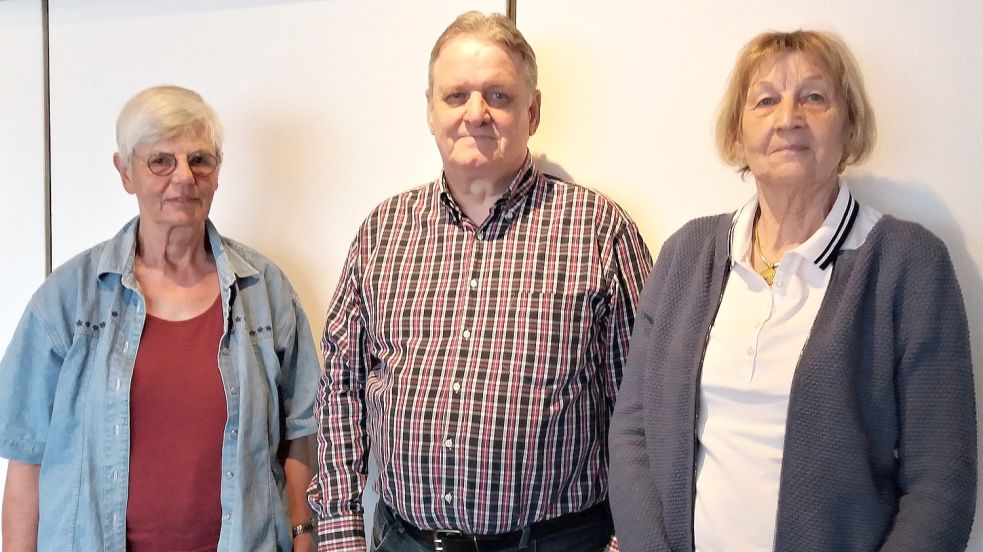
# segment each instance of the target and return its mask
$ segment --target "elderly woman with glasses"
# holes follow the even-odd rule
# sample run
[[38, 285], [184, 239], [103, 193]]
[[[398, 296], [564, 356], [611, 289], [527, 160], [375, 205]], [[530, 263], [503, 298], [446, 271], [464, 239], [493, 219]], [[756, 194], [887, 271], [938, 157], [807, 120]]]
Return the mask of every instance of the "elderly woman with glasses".
[[946, 246], [923, 226], [884, 215], [857, 201], [839, 174], [871, 152], [875, 125], [857, 64], [841, 40], [828, 33], [799, 31], [758, 35], [740, 53], [718, 119], [718, 145], [725, 160], [753, 178], [756, 193], [734, 212], [693, 220], [667, 240], [639, 301], [630, 354], [610, 431], [610, 495], [616, 530], [623, 552], [677, 551], [952, 551], [965, 549], [973, 519], [976, 484], [976, 442], [973, 373], [965, 307]]
[[125, 190], [136, 197], [140, 213], [111, 239], [85, 251], [56, 270], [31, 299], [0, 365], [0, 455], [10, 459], [3, 502], [3, 549], [8, 552], [23, 550], [184, 551], [313, 549], [305, 489], [311, 478], [306, 436], [316, 431], [312, 406], [319, 370], [310, 328], [295, 292], [281, 270], [259, 253], [219, 234], [208, 219], [221, 165], [222, 128], [214, 111], [193, 91], [175, 87], [155, 87], [139, 93], [126, 104], [117, 122], [118, 153], [113, 158]]

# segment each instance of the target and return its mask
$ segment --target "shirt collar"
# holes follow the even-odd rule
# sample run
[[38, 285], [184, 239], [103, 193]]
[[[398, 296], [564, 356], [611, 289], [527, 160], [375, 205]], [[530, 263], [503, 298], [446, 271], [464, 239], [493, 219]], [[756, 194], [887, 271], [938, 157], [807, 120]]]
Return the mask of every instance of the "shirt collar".
[[[134, 270], [135, 253], [139, 223], [139, 215], [127, 223], [107, 245], [99, 259], [98, 272], [100, 277], [105, 274], [119, 274], [124, 284], [132, 288], [136, 288], [136, 280]], [[235, 249], [225, 247], [222, 238], [210, 220], [206, 220], [206, 234], [215, 261], [220, 284], [224, 288], [230, 287], [237, 278], [244, 278], [259, 275], [258, 270], [247, 261]]]
[[[859, 204], [853, 197], [846, 182], [839, 178], [838, 185], [838, 194], [830, 211], [821, 225], [810, 238], [786, 254], [796, 254], [809, 261], [821, 270], [828, 268], [844, 244], [856, 219], [859, 208]], [[731, 237], [732, 259], [749, 259], [751, 251], [751, 237], [758, 204], [758, 194], [754, 194], [742, 208], [736, 213]]]
[[[510, 211], [528, 195], [534, 187], [540, 174], [534, 165], [531, 154], [527, 150], [525, 159], [514, 177], [505, 193], [497, 200], [493, 212], [503, 212]], [[461, 220], [462, 214], [451, 194], [446, 179], [446, 173], [442, 171], [441, 176], [436, 182], [439, 200], [450, 212], [457, 222]], [[483, 221], [476, 221], [477, 225]]]

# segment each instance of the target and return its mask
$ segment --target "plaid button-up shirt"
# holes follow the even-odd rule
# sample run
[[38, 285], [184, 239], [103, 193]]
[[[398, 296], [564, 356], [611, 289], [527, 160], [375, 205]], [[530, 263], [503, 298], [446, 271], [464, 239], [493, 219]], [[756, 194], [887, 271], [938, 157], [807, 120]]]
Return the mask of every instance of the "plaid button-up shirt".
[[627, 351], [637, 297], [651, 266], [651, 257], [636, 227], [620, 207], [599, 194], [540, 173], [528, 157], [507, 192], [496, 202], [488, 219], [478, 227], [460, 212], [442, 179], [386, 200], [369, 215], [353, 243], [329, 309], [322, 343], [325, 365], [316, 407], [321, 425], [318, 441], [318, 473], [310, 489], [322, 552], [364, 546], [361, 497], [367, 474], [369, 444], [380, 469], [378, 493], [401, 517], [418, 527], [488, 534], [507, 532], [538, 521], [585, 509], [607, 497], [607, 428]]

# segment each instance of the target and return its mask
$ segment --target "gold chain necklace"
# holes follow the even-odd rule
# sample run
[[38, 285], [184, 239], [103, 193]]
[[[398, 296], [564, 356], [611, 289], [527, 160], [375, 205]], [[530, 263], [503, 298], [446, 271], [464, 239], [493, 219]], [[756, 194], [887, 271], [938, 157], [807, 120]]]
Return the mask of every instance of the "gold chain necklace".
[[758, 272], [764, 279], [769, 286], [771, 286], [775, 278], [777, 269], [781, 262], [773, 262], [765, 257], [760, 246], [760, 240], [758, 236], [757, 225], [755, 222], [753, 230], [755, 246], [760, 259], [767, 267]]

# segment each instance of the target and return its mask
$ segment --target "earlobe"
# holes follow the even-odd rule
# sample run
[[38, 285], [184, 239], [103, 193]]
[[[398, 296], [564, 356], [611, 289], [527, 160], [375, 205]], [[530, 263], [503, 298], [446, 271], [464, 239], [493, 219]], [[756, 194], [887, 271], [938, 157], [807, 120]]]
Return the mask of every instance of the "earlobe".
[[435, 136], [433, 117], [433, 98], [432, 89], [428, 89], [425, 93], [426, 98], [427, 102], [427, 123], [431, 134]]
[[529, 134], [530, 136], [534, 135], [539, 125], [541, 118], [541, 94], [540, 90], [536, 90], [529, 109]]

